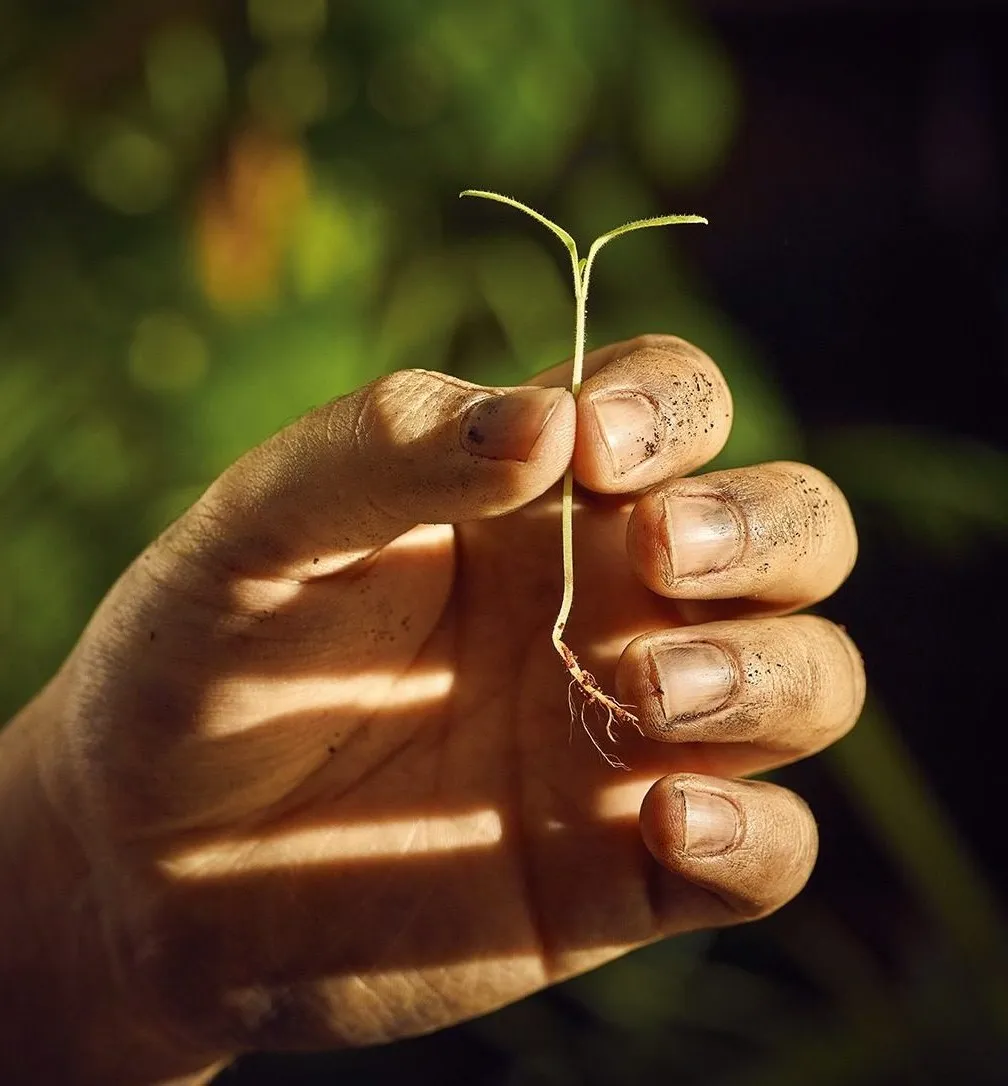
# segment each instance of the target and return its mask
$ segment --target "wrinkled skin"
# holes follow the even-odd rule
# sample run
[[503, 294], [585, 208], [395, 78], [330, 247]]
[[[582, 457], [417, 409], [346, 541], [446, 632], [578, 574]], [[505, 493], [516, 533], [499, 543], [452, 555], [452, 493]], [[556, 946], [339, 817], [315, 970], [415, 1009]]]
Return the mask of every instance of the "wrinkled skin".
[[[498, 392], [419, 370], [390, 376], [304, 418], [232, 467], [189, 512], [138, 558], [112, 590], [43, 700], [56, 709], [33, 729], [46, 798], [79, 850], [119, 991], [153, 1038], [170, 1039], [181, 1076], [250, 1049], [370, 1044], [441, 1027], [492, 1009], [663, 935], [762, 916], [788, 901], [805, 883], [815, 858], [816, 826], [803, 802], [779, 786], [740, 778], [819, 750], [854, 724], [864, 695], [860, 659], [843, 632], [819, 618], [781, 617], [834, 591], [852, 565], [857, 547], [847, 505], [830, 480], [802, 465], [770, 465], [686, 479], [725, 443], [732, 405], [724, 380], [706, 356], [673, 337], [646, 337], [594, 353], [582, 396], [523, 392], [501, 409], [484, 401]], [[613, 749], [597, 716], [569, 711], [567, 676], [548, 639], [561, 593], [558, 481], [572, 458], [582, 493], [575, 515], [576, 597], [566, 639], [588, 669], [640, 715], [642, 734], [623, 728]], [[725, 501], [742, 532], [735, 557], [707, 574], [680, 563], [667, 499], [679, 494]], [[728, 654], [731, 693], [701, 713], [670, 714], [661, 650], [699, 642]], [[623, 411], [624, 437], [608, 443], [593, 406], [612, 391], [643, 394], [659, 412], [645, 433], [627, 436], [641, 412]], [[598, 754], [584, 728], [630, 767], [616, 772]], [[711, 827], [725, 810], [737, 821], [725, 840]], [[563, 386], [563, 366], [538, 384]]]

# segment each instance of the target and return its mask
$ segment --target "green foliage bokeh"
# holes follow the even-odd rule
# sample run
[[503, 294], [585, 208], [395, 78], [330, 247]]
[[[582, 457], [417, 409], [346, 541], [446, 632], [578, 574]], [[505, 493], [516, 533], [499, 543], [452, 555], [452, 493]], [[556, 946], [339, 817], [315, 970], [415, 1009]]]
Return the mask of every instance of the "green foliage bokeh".
[[[478, 186], [512, 193], [587, 240], [627, 219], [705, 208], [666, 205], [668, 193], [689, 195], [722, 169], [743, 115], [743, 95], [724, 49], [689, 9], [656, 0], [515, 0], [487, 5], [458, 0], [207, 0], [179, 5], [99, 2], [17, 4], [0, 2], [0, 567], [7, 575], [0, 601], [0, 701], [9, 716], [54, 672], [113, 579], [233, 458], [306, 410], [392, 369], [420, 364], [486, 383], [516, 384], [570, 354], [573, 304], [566, 258], [531, 224], [490, 207], [459, 206], [458, 190]], [[742, 1082], [865, 1082], [929, 1030], [960, 1028], [932, 1009], [928, 987], [887, 1001], [829, 916], [813, 921], [817, 951], [801, 960], [830, 979], [841, 1008], [851, 992], [891, 1016], [886, 1032], [852, 1010], [792, 1045], [798, 1018], [752, 976], [724, 965], [697, 970], [705, 939], [654, 948], [566, 988], [593, 1023], [566, 1064], [543, 1036], [571, 1037], [543, 1003], [479, 1025], [487, 1042], [512, 1052], [528, 1082], [577, 1082], [576, 1066], [591, 1064], [596, 1081], [621, 1081], [627, 1066], [662, 1072], [710, 1066], [702, 1050], [665, 1052], [662, 1033], [685, 1019], [702, 1028], [729, 1020], [755, 1055]], [[951, 947], [938, 978], [973, 968], [982, 1015], [1004, 1027], [1008, 1001], [991, 965], [1003, 951], [998, 910], [876, 702], [861, 729], [834, 756], [833, 769]], [[673, 331], [697, 342], [722, 364], [736, 397], [737, 419], [721, 465], [803, 455], [810, 440], [750, 339], [718, 308], [691, 270], [676, 232], [642, 232], [615, 245], [595, 272], [589, 346], [646, 331]], [[1008, 534], [1008, 464], [997, 450], [910, 432], [846, 428], [814, 436], [818, 460], [857, 500], [889, 509], [895, 529], [937, 548], [962, 547], [986, 533]], [[781, 1011], [779, 1045], [753, 1033], [771, 1011]]]

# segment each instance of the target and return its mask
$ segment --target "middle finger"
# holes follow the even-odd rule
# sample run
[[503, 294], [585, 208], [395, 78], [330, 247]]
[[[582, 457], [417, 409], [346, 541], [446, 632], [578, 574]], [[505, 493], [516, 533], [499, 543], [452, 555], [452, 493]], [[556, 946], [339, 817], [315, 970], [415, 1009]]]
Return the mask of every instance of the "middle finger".
[[680, 613], [689, 621], [703, 621], [749, 613], [780, 613], [804, 608], [831, 595], [851, 571], [857, 552], [856, 532], [847, 502], [837, 486], [826, 476], [808, 465], [778, 462], [673, 480], [649, 492], [638, 502], [628, 523], [627, 546], [630, 563], [641, 580], [654, 592], [680, 601]]

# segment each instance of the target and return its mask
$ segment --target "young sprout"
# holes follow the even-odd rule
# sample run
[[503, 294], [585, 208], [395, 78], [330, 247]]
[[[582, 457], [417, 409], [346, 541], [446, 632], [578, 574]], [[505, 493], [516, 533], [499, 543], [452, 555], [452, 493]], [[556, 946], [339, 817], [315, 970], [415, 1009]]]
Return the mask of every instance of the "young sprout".
[[[562, 600], [552, 633], [552, 642], [571, 677], [568, 691], [572, 722], [575, 715], [574, 690], [579, 689], [583, 698], [580, 714], [582, 724], [602, 758], [613, 768], [628, 768], [622, 761], [602, 748], [585, 719], [585, 708], [594, 707], [602, 714], [607, 739], [616, 743], [616, 724], [630, 725], [640, 730], [638, 719], [627, 706], [621, 704], [603, 690], [593, 675], [583, 668], [562, 637], [572, 606], [574, 594], [573, 548], [573, 468], [569, 465], [563, 480], [562, 515], [562, 541], [564, 588]], [[614, 238], [639, 229], [687, 223], [707, 224], [707, 218], [690, 214], [667, 215], [629, 222], [597, 238], [592, 242], [586, 258], [579, 258], [576, 243], [570, 234], [538, 212], [513, 198], [493, 192], [480, 190], [465, 190], [459, 196], [478, 197], [506, 204], [529, 215], [554, 233], [565, 246], [570, 256], [573, 275], [575, 303], [575, 336], [571, 391], [576, 399], [580, 391], [585, 347], [586, 305], [591, 270], [597, 253]]]

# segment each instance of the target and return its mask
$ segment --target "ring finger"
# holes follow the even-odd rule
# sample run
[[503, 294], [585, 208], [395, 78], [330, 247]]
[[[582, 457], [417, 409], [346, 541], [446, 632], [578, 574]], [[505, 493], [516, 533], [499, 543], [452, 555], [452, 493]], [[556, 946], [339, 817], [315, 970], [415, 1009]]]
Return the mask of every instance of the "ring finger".
[[618, 700], [634, 706], [644, 736], [665, 743], [687, 745], [670, 753], [677, 767], [729, 777], [754, 773], [811, 755], [841, 737], [855, 724], [865, 697], [865, 681], [861, 658], [847, 635], [837, 626], [817, 616], [803, 615], [783, 618], [723, 621], [653, 633], [636, 638], [624, 651], [616, 668], [616, 687]]

